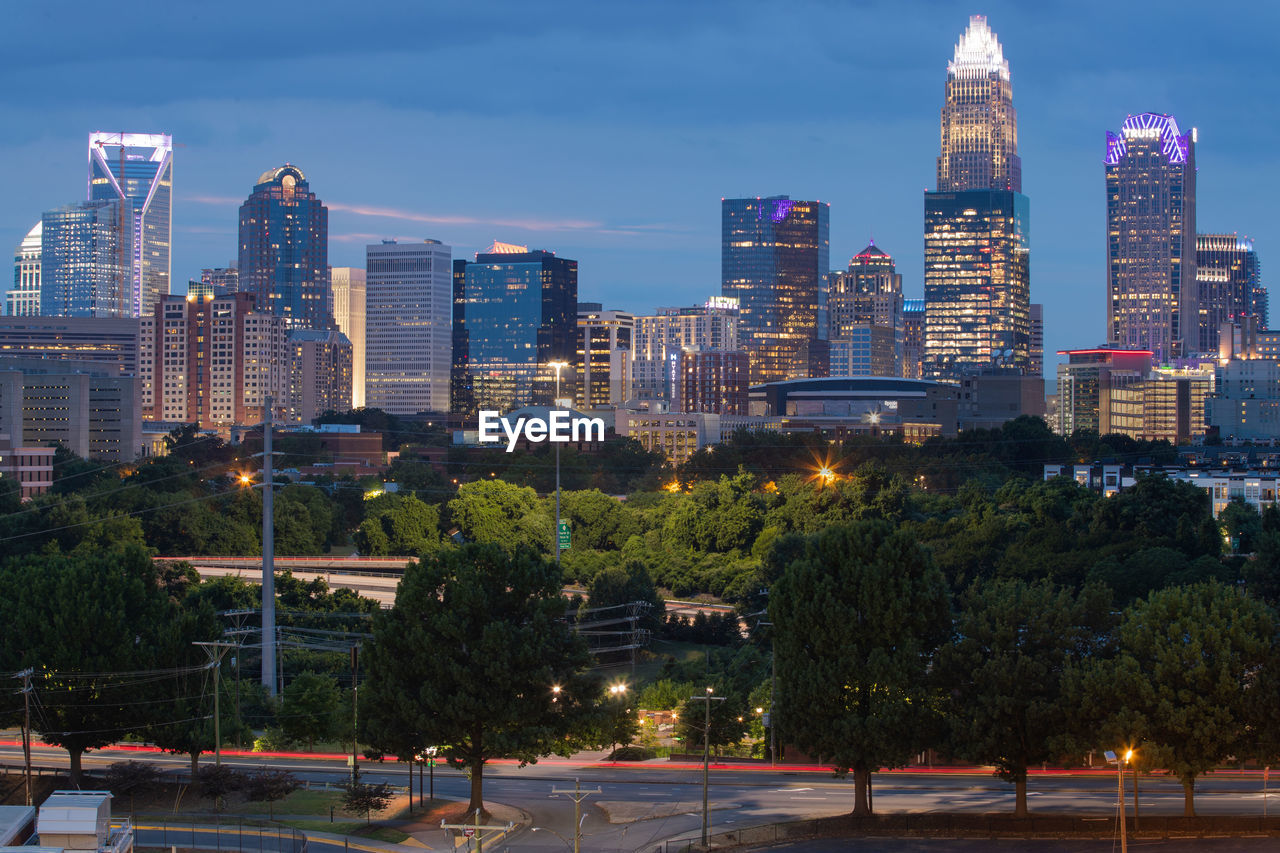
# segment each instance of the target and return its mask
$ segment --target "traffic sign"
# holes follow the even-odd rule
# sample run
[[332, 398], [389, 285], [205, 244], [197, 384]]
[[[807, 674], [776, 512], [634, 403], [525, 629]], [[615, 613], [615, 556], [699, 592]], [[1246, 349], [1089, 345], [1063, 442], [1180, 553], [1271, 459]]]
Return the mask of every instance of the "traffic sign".
[[570, 524], [566, 521], [560, 521], [558, 528], [558, 546], [560, 550], [566, 550], [570, 549], [571, 536], [570, 531]]
[[474, 828], [470, 828], [463, 829], [463, 833], [465, 837], [470, 838], [474, 836], [476, 831]]

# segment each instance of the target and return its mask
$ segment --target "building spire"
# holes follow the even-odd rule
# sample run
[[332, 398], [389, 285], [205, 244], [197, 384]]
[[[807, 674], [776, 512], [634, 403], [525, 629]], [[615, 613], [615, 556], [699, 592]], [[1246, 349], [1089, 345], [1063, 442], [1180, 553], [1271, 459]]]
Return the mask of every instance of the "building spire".
[[975, 15], [970, 18], [969, 24], [956, 45], [952, 61], [948, 63], [948, 76], [957, 79], [972, 79], [985, 77], [992, 74], [998, 74], [1002, 80], [1010, 80], [1009, 66], [996, 35], [989, 27], [985, 16]]

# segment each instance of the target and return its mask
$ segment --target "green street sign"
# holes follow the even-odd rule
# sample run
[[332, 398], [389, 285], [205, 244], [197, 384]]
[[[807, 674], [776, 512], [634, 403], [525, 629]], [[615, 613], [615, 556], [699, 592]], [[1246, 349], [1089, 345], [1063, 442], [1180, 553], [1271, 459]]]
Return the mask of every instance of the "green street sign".
[[558, 526], [558, 546], [560, 550], [568, 550], [570, 547], [571, 536], [570, 535], [570, 527], [568, 521], [561, 521]]

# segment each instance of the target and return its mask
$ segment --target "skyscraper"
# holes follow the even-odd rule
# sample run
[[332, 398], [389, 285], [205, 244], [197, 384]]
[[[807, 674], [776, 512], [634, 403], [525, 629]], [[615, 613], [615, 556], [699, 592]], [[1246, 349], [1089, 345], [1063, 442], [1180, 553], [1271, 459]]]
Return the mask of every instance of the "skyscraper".
[[1013, 105], [1009, 67], [996, 36], [988, 26], [985, 17], [974, 15], [955, 47], [954, 56], [948, 67], [944, 106], [941, 111], [941, 152], [937, 162], [937, 191], [944, 192], [998, 189], [1021, 192], [1021, 163], [1017, 151], [1017, 117]]
[[580, 378], [574, 405], [582, 409], [620, 406], [632, 397], [632, 346], [635, 328], [635, 318], [631, 314], [616, 310], [603, 310], [601, 303], [579, 303], [577, 307], [578, 340], [575, 366]]
[[[897, 273], [893, 258], [872, 243], [851, 259], [846, 271], [833, 271], [830, 275], [829, 313], [832, 354], [831, 375], [901, 375], [904, 343], [902, 276]], [[850, 366], [854, 362], [864, 366], [857, 368]]]
[[45, 212], [42, 219], [40, 314], [46, 316], [77, 317], [137, 317], [133, 300], [133, 217], [131, 202], [127, 198], [110, 201], [87, 201]]
[[[495, 241], [486, 252], [477, 254], [475, 262], [454, 261], [454, 293], [453, 412], [471, 415], [481, 409], [508, 410], [532, 404], [550, 404], [555, 393], [555, 371], [548, 365], [556, 360], [574, 364], [577, 334], [578, 261], [555, 257], [554, 253]], [[573, 397], [580, 377], [572, 370], [562, 373], [561, 397]]]
[[6, 293], [5, 312], [6, 316], [38, 316], [40, 311], [42, 236], [42, 221], [38, 221], [15, 250], [14, 271], [14, 287]]
[[678, 363], [685, 348], [700, 351], [739, 351], [738, 330], [739, 309], [737, 299], [713, 295], [703, 305], [658, 308], [655, 315], [636, 317], [633, 347], [632, 393], [639, 401], [673, 400], [678, 396], [675, 378], [679, 371]]
[[1200, 349], [1198, 292], [1195, 282], [1196, 188], [1195, 150], [1196, 132], [1182, 133], [1174, 116], [1145, 113], [1126, 117], [1119, 134], [1107, 132], [1105, 161], [1108, 259], [1107, 339], [1114, 348], [1152, 350], [1157, 365]]
[[285, 318], [289, 328], [331, 329], [333, 324], [327, 252], [327, 209], [310, 189], [306, 178], [298, 168], [287, 164], [263, 173], [239, 212], [239, 291], [253, 293], [257, 308]]
[[450, 404], [452, 263], [451, 247], [432, 239], [403, 243], [389, 240], [367, 246], [364, 279], [364, 369], [365, 405], [395, 414], [415, 414], [421, 412], [447, 412]]
[[362, 408], [365, 404], [366, 340], [366, 277], [364, 268], [334, 267], [330, 269], [330, 282], [335, 323], [340, 331], [350, 340], [352, 348], [352, 399], [350, 404], [352, 408]]
[[132, 238], [131, 285], [127, 302], [129, 315], [136, 317], [148, 312], [159, 296], [171, 293], [171, 245], [173, 148], [171, 136], [163, 134], [111, 133], [90, 133], [88, 148], [88, 201], [127, 200], [130, 204]]
[[722, 296], [736, 298], [740, 306], [739, 343], [751, 359], [751, 382], [755, 384], [786, 379], [825, 376], [828, 368], [826, 301], [829, 249], [829, 204], [818, 201], [793, 201], [787, 195], [762, 198], [722, 199]]
[[926, 332], [923, 370], [926, 377], [952, 380], [996, 365], [1028, 370], [1030, 366], [1030, 240], [1029, 201], [1021, 192], [1021, 164], [1017, 152], [1017, 130], [1008, 63], [997, 39], [982, 16], [973, 16], [956, 46], [947, 72], [946, 101], [941, 112], [941, 148], [937, 169], [937, 191], [925, 193], [925, 280]]
[[1203, 354], [1217, 353], [1219, 347], [1219, 334], [1223, 323], [1239, 323], [1246, 317], [1254, 317], [1258, 328], [1267, 328], [1267, 293], [1260, 280], [1260, 269], [1252, 238], [1232, 234], [1198, 234], [1196, 238], [1196, 257], [1195, 276], [1198, 293], [1199, 323], [1198, 351]]

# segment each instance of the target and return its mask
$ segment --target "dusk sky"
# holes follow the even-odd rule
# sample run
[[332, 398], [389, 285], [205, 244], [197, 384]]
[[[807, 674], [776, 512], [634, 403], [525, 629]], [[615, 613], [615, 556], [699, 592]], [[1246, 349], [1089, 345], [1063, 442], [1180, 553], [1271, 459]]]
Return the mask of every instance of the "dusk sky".
[[1103, 342], [1105, 280], [1103, 155], [1106, 129], [1117, 130], [1128, 112], [1165, 112], [1198, 129], [1198, 229], [1254, 236], [1267, 283], [1275, 244], [1280, 122], [1276, 52], [1280, 4], [1016, 2], [610, 2], [184, 3], [164, 2], [14, 4], [6, 9], [6, 56], [0, 64], [0, 160], [7, 166], [0, 212], [0, 239], [15, 247], [43, 210], [85, 198], [87, 135], [92, 131], [166, 132], [175, 138], [173, 280], [178, 284], [235, 258], [237, 211], [260, 172], [288, 161], [300, 167], [330, 211], [330, 264], [363, 266], [366, 242], [436, 238], [465, 258], [498, 238], [580, 260], [580, 299], [640, 313], [662, 305], [694, 304], [720, 291], [720, 197], [784, 194], [831, 202], [831, 266], [840, 269], [871, 237], [897, 259], [908, 297], [922, 295], [922, 192], [933, 188], [946, 64], [971, 14], [986, 14], [1011, 66], [1025, 192], [1032, 202], [1032, 300], [1046, 304], [1046, 351]]

